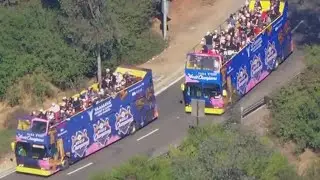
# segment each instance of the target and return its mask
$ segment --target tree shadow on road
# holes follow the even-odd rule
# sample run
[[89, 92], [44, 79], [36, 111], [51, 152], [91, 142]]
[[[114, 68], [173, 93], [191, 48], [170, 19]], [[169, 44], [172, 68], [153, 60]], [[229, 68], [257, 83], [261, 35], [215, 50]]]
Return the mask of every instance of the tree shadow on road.
[[[291, 27], [294, 28], [300, 23], [300, 26], [296, 29], [295, 33], [297, 34], [296, 43], [298, 46], [311, 45], [320, 45], [320, 1], [318, 0], [305, 0], [303, 4], [296, 3], [299, 1], [293, 1], [289, 2], [290, 16], [291, 23]], [[303, 21], [303, 23], [299, 22]]]

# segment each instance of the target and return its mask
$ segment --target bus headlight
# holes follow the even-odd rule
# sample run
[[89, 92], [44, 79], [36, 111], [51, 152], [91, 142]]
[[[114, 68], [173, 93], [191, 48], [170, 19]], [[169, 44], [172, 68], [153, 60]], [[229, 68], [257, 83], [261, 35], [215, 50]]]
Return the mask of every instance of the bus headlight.
[[222, 91], [222, 96], [225, 97], [227, 97], [227, 91], [225, 90]]
[[11, 149], [14, 153], [15, 152], [15, 148], [16, 142], [11, 142]]

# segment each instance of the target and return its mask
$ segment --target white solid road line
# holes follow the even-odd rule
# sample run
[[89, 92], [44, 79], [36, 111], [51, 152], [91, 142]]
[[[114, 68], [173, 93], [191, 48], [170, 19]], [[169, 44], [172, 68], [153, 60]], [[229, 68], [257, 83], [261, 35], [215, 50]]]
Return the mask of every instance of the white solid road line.
[[69, 175], [70, 175], [85, 168], [92, 165], [94, 163], [91, 162], [83, 166], [78, 168], [79, 169], [75, 169], [75, 170], [68, 173], [66, 174]]
[[141, 137], [136, 140], [139, 141], [147, 137], [148, 136], [149, 136], [154, 133], [158, 131], [159, 129], [158, 128], [156, 129]]
[[4, 173], [0, 175], [0, 179], [1, 179], [15, 172], [15, 168], [13, 168], [9, 170], [4, 172]]
[[292, 29], [291, 33], [294, 33], [299, 27], [303, 22], [304, 24], [304, 20], [302, 20]]
[[177, 79], [173, 81], [168, 85], [162, 88], [154, 94], [157, 96], [170, 87], [179, 81], [185, 76], [183, 75], [181, 75], [181, 76], [177, 78]]

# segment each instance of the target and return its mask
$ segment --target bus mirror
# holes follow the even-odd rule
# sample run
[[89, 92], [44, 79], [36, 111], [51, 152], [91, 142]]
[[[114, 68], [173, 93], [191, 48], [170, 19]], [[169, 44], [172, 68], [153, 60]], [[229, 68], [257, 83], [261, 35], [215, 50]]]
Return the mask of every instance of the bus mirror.
[[185, 85], [183, 84], [181, 84], [181, 90], [184, 91], [185, 89]]
[[227, 96], [227, 91], [225, 90], [222, 91], [222, 96], [225, 97]]
[[11, 148], [12, 152], [15, 152], [15, 148], [16, 142], [11, 142]]

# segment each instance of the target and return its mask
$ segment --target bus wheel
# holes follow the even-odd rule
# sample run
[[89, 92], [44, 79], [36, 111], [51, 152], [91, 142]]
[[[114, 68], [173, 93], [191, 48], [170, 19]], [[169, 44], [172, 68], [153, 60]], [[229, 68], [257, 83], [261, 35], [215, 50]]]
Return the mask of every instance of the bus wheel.
[[278, 68], [279, 64], [279, 58], [277, 58], [275, 62], [274, 69], [273, 68], [274, 71]]
[[62, 162], [62, 170], [65, 170], [69, 168], [70, 164], [69, 158], [67, 157], [65, 157]]
[[131, 135], [135, 134], [135, 133], [137, 130], [137, 124], [134, 120], [131, 124], [130, 129], [130, 133]]

